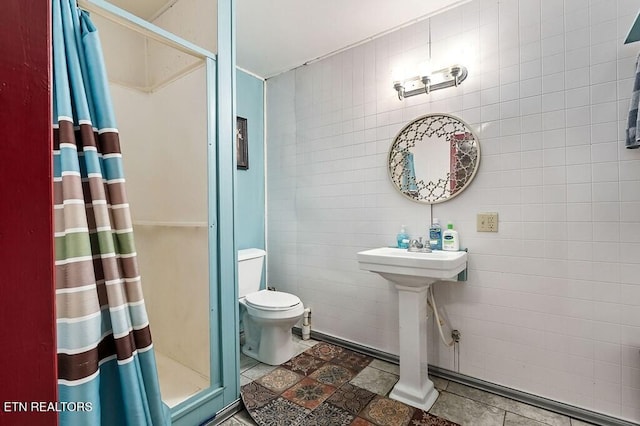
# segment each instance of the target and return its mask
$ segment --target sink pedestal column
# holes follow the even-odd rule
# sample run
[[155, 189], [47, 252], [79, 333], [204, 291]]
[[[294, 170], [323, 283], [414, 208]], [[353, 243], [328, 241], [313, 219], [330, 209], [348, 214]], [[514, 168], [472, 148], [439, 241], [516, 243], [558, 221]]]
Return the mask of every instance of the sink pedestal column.
[[400, 377], [390, 394], [391, 398], [412, 406], [428, 411], [438, 397], [438, 392], [435, 388], [433, 383], [427, 376], [427, 296], [430, 283], [417, 287], [410, 287], [394, 283], [399, 295], [399, 317]]

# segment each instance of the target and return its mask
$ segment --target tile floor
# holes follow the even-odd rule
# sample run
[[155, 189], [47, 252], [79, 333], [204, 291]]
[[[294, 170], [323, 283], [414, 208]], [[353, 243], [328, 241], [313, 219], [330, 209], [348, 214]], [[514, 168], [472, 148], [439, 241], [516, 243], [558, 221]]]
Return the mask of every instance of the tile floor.
[[[435, 377], [431, 377], [440, 395], [429, 412], [462, 425], [483, 426], [586, 426], [590, 424], [490, 393]], [[387, 395], [398, 379], [399, 370], [397, 365], [379, 360], [374, 360], [349, 382], [353, 384], [381, 395]], [[241, 373], [240, 382], [241, 386], [253, 381], [275, 369], [276, 367], [262, 364], [241, 353]], [[223, 426], [252, 426], [256, 425], [247, 412], [243, 410], [222, 423]], [[313, 340], [303, 341], [294, 335], [294, 343], [296, 347], [296, 356], [319, 342]]]
[[[258, 424], [283, 425], [324, 425], [328, 426], [343, 425], [362, 426], [366, 425], [403, 426], [409, 425], [456, 426], [454, 423], [355, 385], [353, 379], [372, 362], [373, 358], [332, 344], [321, 342], [311, 347], [301, 354], [284, 363], [267, 374], [241, 388], [242, 398], [246, 409]], [[375, 375], [368, 374], [361, 377], [364, 383], [375, 388], [389, 388], [396, 379], [389, 373], [390, 380], [378, 380]], [[386, 393], [386, 389], [379, 392]]]

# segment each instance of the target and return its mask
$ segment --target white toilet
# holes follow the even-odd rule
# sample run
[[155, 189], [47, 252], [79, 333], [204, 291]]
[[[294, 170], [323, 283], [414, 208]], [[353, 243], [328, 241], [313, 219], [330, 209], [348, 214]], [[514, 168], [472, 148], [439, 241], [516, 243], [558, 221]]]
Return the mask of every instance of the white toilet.
[[274, 365], [280, 365], [293, 357], [294, 349], [292, 340], [291, 329], [302, 317], [305, 308], [297, 296], [279, 291], [259, 290], [260, 286], [264, 259], [266, 252], [260, 249], [252, 248], [238, 251], [238, 267], [239, 303], [246, 308], [242, 318], [245, 335], [245, 343], [242, 347], [243, 353], [263, 363]]

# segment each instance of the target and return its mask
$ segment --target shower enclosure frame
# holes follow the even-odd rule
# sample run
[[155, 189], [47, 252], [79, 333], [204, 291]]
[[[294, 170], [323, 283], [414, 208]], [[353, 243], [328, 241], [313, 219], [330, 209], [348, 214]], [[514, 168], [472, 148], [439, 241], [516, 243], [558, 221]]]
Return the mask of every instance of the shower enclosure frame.
[[235, 119], [236, 115], [235, 88], [236, 81], [235, 58], [235, 0], [218, 0], [217, 27], [218, 55], [202, 48], [103, 0], [78, 0], [79, 6], [149, 38], [204, 60], [206, 76], [207, 122], [208, 230], [209, 252], [209, 299], [210, 387], [172, 408], [171, 415], [173, 425], [201, 424], [212, 418], [224, 408], [236, 403], [239, 398], [239, 365], [237, 271], [237, 257], [234, 228], [235, 199], [234, 195], [236, 162], [235, 147]]

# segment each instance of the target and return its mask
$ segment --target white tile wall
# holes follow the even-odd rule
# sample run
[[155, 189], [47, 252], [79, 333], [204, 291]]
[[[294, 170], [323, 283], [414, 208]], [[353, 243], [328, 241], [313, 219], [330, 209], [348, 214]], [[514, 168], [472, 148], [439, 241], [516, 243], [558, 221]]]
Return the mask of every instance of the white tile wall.
[[[476, 180], [459, 198], [433, 206], [433, 216], [454, 223], [470, 252], [469, 279], [466, 283], [435, 285], [436, 296], [450, 323], [462, 332], [460, 367], [462, 373], [636, 422], [640, 421], [640, 151], [624, 149], [624, 129], [638, 44], [621, 45], [639, 7], [636, 0], [476, 0], [341, 53], [281, 75], [267, 81], [268, 145], [268, 284], [298, 294], [313, 311], [312, 328], [392, 353], [398, 353], [397, 296], [384, 279], [358, 269], [356, 251], [392, 243], [402, 223], [415, 235], [425, 235], [431, 214], [430, 207], [410, 202], [395, 192], [386, 174], [386, 155], [393, 138], [407, 121], [432, 111], [459, 115], [479, 133], [483, 156]], [[431, 49], [433, 62], [460, 60], [471, 74], [461, 87], [398, 101], [391, 85], [391, 68], [421, 62]], [[430, 331], [430, 363], [453, 369], [453, 352], [441, 345], [434, 327]], [[475, 231], [475, 214], [482, 211], [499, 211], [501, 231], [495, 235]]]

